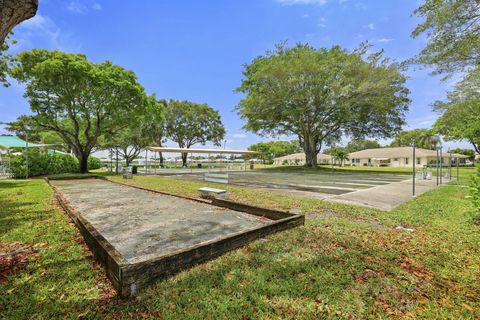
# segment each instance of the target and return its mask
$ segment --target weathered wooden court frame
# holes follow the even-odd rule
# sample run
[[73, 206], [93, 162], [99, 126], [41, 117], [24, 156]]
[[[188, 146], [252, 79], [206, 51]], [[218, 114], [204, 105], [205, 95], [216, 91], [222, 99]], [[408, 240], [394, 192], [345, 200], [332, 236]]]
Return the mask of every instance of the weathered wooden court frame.
[[[127, 185], [127, 186], [153, 192], [206, 203], [212, 205], [267, 218], [274, 221], [244, 232], [238, 232], [217, 240], [209, 241], [144, 261], [136, 263], [130, 263], [70, 204], [59, 190], [46, 179], [53, 189], [57, 200], [68, 215], [76, 225], [94, 256], [105, 268], [106, 274], [121, 297], [128, 297], [137, 295], [139, 290], [157, 281], [201, 263], [219, 256], [229, 251], [240, 247], [252, 241], [280, 231], [303, 225], [305, 220], [304, 216], [281, 211], [257, 207], [220, 199], [215, 199], [208, 201], [184, 197], [146, 188]], [[102, 177], [89, 177], [93, 179]]]

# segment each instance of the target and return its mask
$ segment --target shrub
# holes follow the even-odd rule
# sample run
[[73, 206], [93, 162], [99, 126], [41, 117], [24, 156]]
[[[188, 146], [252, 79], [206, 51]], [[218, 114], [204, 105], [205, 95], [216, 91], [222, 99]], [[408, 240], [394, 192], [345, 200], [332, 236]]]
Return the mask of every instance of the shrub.
[[98, 158], [91, 156], [88, 159], [88, 170], [100, 169], [102, 166], [101, 160]]
[[[52, 154], [28, 151], [28, 174], [30, 177], [44, 175], [66, 173], [73, 173], [78, 172], [78, 163], [77, 159], [70, 156], [71, 155]], [[10, 168], [11, 173], [14, 178], [25, 178], [26, 174], [26, 158], [24, 153], [22, 155], [11, 157]]]
[[476, 175], [472, 177], [472, 180], [470, 188], [471, 194], [471, 198], [474, 208], [474, 217], [475, 223], [480, 224], [480, 166], [478, 166]]

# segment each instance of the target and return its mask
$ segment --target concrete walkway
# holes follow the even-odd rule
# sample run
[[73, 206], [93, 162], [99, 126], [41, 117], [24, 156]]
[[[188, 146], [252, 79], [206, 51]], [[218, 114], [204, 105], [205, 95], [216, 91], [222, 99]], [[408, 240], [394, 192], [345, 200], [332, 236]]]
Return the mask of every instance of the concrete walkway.
[[[373, 187], [368, 189], [360, 190], [340, 195], [333, 196], [325, 198], [326, 201], [336, 202], [362, 206], [389, 211], [403, 203], [413, 199], [412, 194], [412, 179], [391, 183], [390, 184]], [[420, 195], [437, 187], [435, 178], [431, 180], [416, 180], [416, 196]], [[444, 179], [443, 184], [447, 183], [451, 180]]]

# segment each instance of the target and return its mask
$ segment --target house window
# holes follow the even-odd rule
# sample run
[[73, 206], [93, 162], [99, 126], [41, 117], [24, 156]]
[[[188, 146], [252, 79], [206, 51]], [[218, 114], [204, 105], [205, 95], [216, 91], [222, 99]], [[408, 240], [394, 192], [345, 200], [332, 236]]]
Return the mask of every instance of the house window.
[[421, 159], [419, 158], [417, 158], [417, 164], [420, 165], [421, 163]]
[[409, 162], [409, 158], [405, 158], [405, 164], [407, 164], [408, 166]]
[[399, 158], [394, 158], [393, 161], [399, 161]]

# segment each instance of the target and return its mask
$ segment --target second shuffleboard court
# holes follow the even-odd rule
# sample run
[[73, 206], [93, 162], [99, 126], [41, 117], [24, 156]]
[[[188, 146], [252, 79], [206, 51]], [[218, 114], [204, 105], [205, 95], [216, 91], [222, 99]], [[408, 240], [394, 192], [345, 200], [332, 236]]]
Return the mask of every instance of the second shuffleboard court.
[[[406, 180], [411, 179], [411, 175], [403, 174], [367, 173], [322, 171], [316, 172], [289, 172], [285, 170], [254, 170], [256, 171], [236, 172], [228, 172], [228, 184], [250, 187], [318, 193], [326, 195], [340, 195], [356, 191], [389, 184]], [[198, 181], [204, 181], [204, 173], [194, 174], [182, 174], [172, 175], [169, 177], [180, 179]]]

